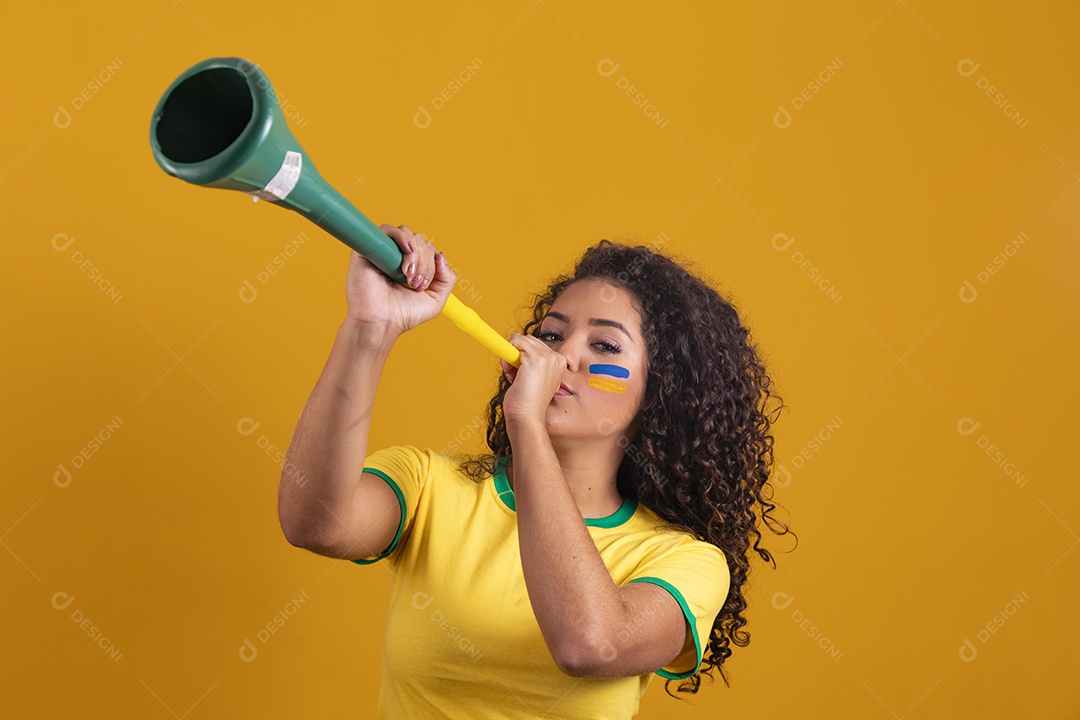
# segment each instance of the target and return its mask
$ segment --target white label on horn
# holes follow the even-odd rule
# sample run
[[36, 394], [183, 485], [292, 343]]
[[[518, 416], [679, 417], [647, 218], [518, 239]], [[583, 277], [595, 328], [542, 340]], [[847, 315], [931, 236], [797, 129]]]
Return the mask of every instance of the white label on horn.
[[299, 152], [287, 151], [284, 161], [280, 169], [265, 187], [261, 190], [252, 192], [256, 199], [261, 198], [272, 201], [284, 200], [295, 187], [299, 180], [302, 168], [302, 156]]

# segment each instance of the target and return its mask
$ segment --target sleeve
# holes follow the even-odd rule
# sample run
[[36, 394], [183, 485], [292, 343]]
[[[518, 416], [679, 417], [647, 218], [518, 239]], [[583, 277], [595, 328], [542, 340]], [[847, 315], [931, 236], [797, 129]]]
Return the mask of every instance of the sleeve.
[[652, 562], [642, 565], [624, 584], [635, 582], [649, 582], [664, 588], [678, 601], [688, 625], [688, 633], [691, 646], [671, 662], [655, 672], [664, 678], [681, 679], [694, 675], [699, 669], [705, 647], [708, 643], [713, 625], [726, 600], [730, 584], [730, 574], [725, 555], [721, 549], [709, 543], [695, 540]]
[[412, 529], [422, 493], [426, 484], [433, 461], [431, 449], [420, 449], [411, 445], [397, 445], [387, 447], [370, 454], [365, 458], [363, 471], [376, 475], [385, 481], [393, 490], [398, 500], [401, 511], [401, 517], [397, 531], [389, 546], [377, 556], [369, 556], [349, 560], [360, 565], [372, 564], [387, 557], [406, 541]]

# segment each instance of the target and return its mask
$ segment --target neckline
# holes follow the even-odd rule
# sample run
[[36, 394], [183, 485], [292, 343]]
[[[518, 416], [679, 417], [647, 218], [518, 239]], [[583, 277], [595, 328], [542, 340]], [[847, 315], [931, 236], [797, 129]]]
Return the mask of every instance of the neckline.
[[[495, 491], [500, 501], [511, 511], [516, 512], [516, 504], [514, 491], [510, 485], [506, 473], [506, 466], [510, 460], [506, 455], [497, 460], [493, 477]], [[612, 528], [622, 525], [632, 517], [637, 507], [637, 501], [620, 494], [623, 498], [623, 502], [619, 509], [610, 515], [600, 518], [583, 518], [587, 526], [603, 528]]]

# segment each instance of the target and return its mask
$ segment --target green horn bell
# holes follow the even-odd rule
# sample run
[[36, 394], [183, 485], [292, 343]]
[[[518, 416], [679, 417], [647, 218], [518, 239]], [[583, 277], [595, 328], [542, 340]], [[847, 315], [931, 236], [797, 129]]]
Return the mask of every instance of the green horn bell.
[[324, 180], [288, 127], [269, 79], [257, 65], [240, 57], [206, 59], [183, 72], [167, 89], [154, 109], [149, 136], [155, 159], [164, 172], [196, 185], [243, 191], [296, 211], [362, 255], [398, 284], [408, 283], [400, 268], [402, 254], [394, 241]]
[[[241, 58], [210, 58], [191, 67], [174, 80], [158, 102], [151, 121], [150, 140], [155, 160], [165, 172], [195, 185], [242, 191], [294, 210], [360, 254], [398, 284], [407, 285], [407, 279], [400, 268], [403, 256], [396, 243], [323, 179], [288, 127], [270, 81], [256, 64]], [[516, 368], [520, 363], [520, 352], [451, 293], [441, 311], [456, 325]]]

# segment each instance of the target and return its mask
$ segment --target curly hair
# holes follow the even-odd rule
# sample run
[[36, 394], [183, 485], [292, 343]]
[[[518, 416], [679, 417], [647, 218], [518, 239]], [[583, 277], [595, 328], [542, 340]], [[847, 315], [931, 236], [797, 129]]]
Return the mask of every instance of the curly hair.
[[[773, 461], [771, 426], [785, 405], [776, 393], [747, 330], [730, 302], [684, 267], [690, 263], [661, 254], [643, 245], [629, 246], [604, 239], [586, 250], [571, 272], [556, 277], [542, 293], [536, 294], [531, 316], [521, 334], [536, 332], [558, 295], [573, 282], [596, 277], [630, 292], [639, 311], [648, 352], [648, 371], [644, 398], [636, 422], [638, 432], [616, 472], [619, 493], [641, 502], [670, 526], [721, 548], [727, 559], [731, 581], [726, 601], [714, 623], [699, 671], [679, 682], [678, 693], [697, 693], [702, 673], [714, 680], [710, 670], [717, 667], [726, 685], [731, 686], [722, 664], [733, 653], [728, 644], [746, 647], [751, 639], [742, 612], [748, 607], [742, 591], [750, 570], [750, 545], [765, 561], [777, 567], [770, 552], [761, 546], [755, 506], [760, 506], [762, 520], [777, 536], [794, 532], [771, 516], [773, 488], [769, 483]], [[499, 460], [512, 454], [501, 403], [511, 382], [500, 371], [497, 391], [490, 401], [486, 439], [491, 454], [467, 455], [458, 468], [477, 483], [491, 477]], [[773, 412], [769, 410], [770, 399], [779, 403]], [[664, 689], [672, 695], [668, 679]]]

